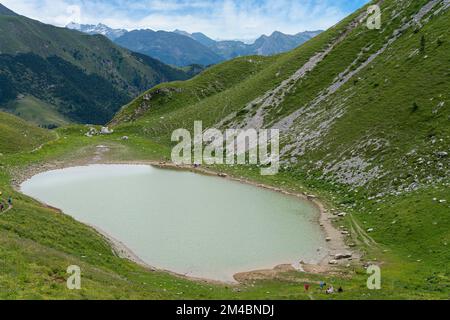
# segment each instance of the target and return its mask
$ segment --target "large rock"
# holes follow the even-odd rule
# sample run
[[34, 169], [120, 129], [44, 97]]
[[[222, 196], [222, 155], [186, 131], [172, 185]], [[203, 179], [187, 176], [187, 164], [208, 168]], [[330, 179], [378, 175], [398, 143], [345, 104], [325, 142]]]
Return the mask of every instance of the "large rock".
[[336, 254], [334, 258], [336, 259], [334, 260], [337, 260], [348, 259], [352, 257], [352, 254], [350, 253], [338, 253], [340, 254]]
[[105, 135], [110, 134], [111, 134], [115, 131], [111, 129], [110, 129], [107, 127], [102, 127], [101, 130], [101, 134]]
[[85, 134], [85, 136], [90, 137], [92, 137], [98, 134], [98, 132], [95, 128], [92, 127], [88, 129], [90, 130]]

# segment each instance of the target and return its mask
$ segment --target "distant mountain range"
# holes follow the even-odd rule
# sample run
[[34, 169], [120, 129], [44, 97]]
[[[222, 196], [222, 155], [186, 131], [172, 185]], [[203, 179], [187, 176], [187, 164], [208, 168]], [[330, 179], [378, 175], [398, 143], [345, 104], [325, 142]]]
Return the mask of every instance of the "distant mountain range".
[[181, 30], [176, 30], [172, 32], [163, 31], [143, 30], [139, 30], [127, 31], [123, 29], [113, 29], [103, 24], [93, 25], [83, 25], [71, 23], [66, 27], [90, 34], [101, 34], [125, 48], [150, 56], [168, 64], [179, 66], [185, 66], [193, 64], [208, 65], [214, 64], [241, 56], [256, 55], [261, 55], [268, 56], [286, 52], [295, 48], [321, 33], [323, 31], [308, 31], [299, 33], [295, 35], [288, 35], [277, 31], [268, 36], [264, 35], [260, 37], [252, 44], [248, 44], [242, 41], [233, 40], [217, 41], [210, 38], [204, 34], [199, 32], [191, 34]]
[[33, 118], [39, 108], [39, 124], [43, 126], [51, 126], [59, 123], [64, 119], [71, 122], [102, 124], [110, 120], [118, 109], [140, 93], [162, 82], [189, 79], [199, 67], [181, 69], [171, 67], [153, 58], [124, 49], [102, 36], [90, 36], [79, 32], [42, 23], [17, 14], [0, 4], [0, 109], [19, 115], [26, 119]]
[[242, 41], [232, 40], [216, 41], [208, 37], [202, 33], [196, 33], [190, 34], [184, 31], [176, 30], [175, 32], [189, 37], [199, 42], [227, 60], [241, 56], [254, 55], [259, 55], [268, 56], [290, 51], [321, 33], [323, 31], [311, 31], [301, 32], [295, 35], [289, 35], [276, 31], [269, 36], [263, 35], [257, 39], [254, 43], [248, 44]]

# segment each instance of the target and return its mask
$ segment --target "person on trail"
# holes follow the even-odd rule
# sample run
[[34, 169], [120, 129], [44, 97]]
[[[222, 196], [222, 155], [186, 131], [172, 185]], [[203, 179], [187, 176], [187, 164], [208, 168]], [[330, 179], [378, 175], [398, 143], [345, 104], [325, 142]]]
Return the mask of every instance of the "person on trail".
[[321, 281], [319, 285], [321, 290], [323, 290], [326, 285], [326, 283], [322, 281]]
[[333, 294], [334, 293], [334, 289], [333, 286], [331, 286], [327, 289], [326, 293], [329, 294]]
[[12, 201], [13, 203], [12, 197], [10, 197], [9, 196], [8, 201], [9, 206], [12, 206]]
[[0, 212], [3, 212], [4, 208], [5, 208], [3, 202], [1, 202], [0, 205]]
[[310, 285], [309, 284], [305, 284], [304, 287], [305, 291], [308, 292], [310, 287]]
[[340, 287], [339, 286], [338, 293], [343, 293], [343, 289], [344, 288]]

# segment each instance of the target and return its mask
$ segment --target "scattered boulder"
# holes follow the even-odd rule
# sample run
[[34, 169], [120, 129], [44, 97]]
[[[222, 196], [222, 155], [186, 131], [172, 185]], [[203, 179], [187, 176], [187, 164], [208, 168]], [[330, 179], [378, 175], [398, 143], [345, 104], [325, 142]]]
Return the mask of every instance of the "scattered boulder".
[[92, 136], [98, 135], [98, 133], [97, 129], [96, 129], [92, 127], [88, 129], [90, 130], [84, 135], [88, 137], [94, 137]]
[[328, 242], [330, 242], [332, 239], [329, 237], [327, 237], [326, 240]]
[[121, 140], [126, 141], [130, 140], [129, 139], [129, 137], [127, 136], [123, 136], [121, 139]]
[[218, 176], [224, 178], [228, 177], [228, 175], [224, 173], [219, 173]]
[[335, 260], [337, 260], [348, 259], [352, 257], [352, 254], [350, 253], [339, 253], [334, 256]]
[[333, 259], [334, 260], [330, 260], [328, 263], [331, 265], [337, 265], [338, 263], [338, 261]]
[[101, 130], [101, 134], [105, 135], [110, 134], [111, 134], [115, 131], [111, 129], [110, 129], [107, 127], [102, 127]]
[[442, 151], [438, 152], [435, 154], [439, 157], [443, 158], [448, 157], [448, 152]]
[[373, 228], [369, 228], [368, 230], [367, 228], [367, 232], [369, 232], [369, 233], [374, 231], [374, 229]]

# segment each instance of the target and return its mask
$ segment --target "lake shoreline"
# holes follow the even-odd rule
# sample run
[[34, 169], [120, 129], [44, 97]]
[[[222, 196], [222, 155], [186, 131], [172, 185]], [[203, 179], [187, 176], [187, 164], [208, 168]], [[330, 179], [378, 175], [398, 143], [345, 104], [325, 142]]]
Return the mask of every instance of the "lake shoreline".
[[[354, 251], [349, 249], [345, 244], [343, 235], [335, 228], [325, 207], [318, 198], [302, 193], [298, 193], [292, 192], [246, 179], [233, 177], [219, 172], [202, 167], [196, 167], [184, 165], [182, 166], [167, 162], [146, 160], [124, 161], [118, 161], [108, 160], [102, 161], [98, 158], [90, 160], [84, 159], [73, 161], [61, 161], [29, 166], [22, 170], [13, 170], [12, 175], [12, 185], [16, 191], [21, 192], [20, 185], [27, 180], [36, 175], [47, 171], [58, 170], [74, 167], [87, 166], [96, 164], [113, 165], [147, 165], [162, 169], [172, 170], [187, 171], [208, 176], [212, 176], [253, 186], [295, 197], [302, 200], [311, 202], [317, 207], [319, 214], [315, 223], [319, 223], [327, 239], [326, 256], [311, 264], [307, 264], [302, 261], [292, 265], [280, 264], [271, 269], [253, 270], [245, 272], [236, 273], [234, 276], [235, 282], [222, 281], [188, 276], [176, 273], [169, 270], [155, 268], [142, 260], [129, 248], [124, 244], [99, 228], [80, 221], [82, 223], [92, 228], [104, 238], [110, 245], [115, 254], [120, 257], [131, 261], [153, 272], [163, 272], [186, 279], [214, 284], [236, 285], [254, 279], [257, 274], [259, 276], [264, 275], [268, 278], [274, 278], [277, 274], [289, 271], [297, 271], [318, 274], [327, 274], [336, 271], [336, 266], [329, 263], [337, 254], [348, 253], [352, 253], [352, 261], [358, 260], [359, 256]], [[63, 214], [62, 210], [50, 206], [38, 200], [37, 201], [46, 207], [57, 211]], [[337, 261], [338, 266], [349, 262], [345, 260]]]

